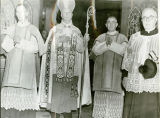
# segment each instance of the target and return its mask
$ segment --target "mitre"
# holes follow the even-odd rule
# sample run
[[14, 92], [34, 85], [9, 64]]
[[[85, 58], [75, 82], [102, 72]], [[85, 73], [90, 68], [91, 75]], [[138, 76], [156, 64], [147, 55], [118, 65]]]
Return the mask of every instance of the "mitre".
[[57, 4], [59, 9], [60, 9], [61, 12], [73, 12], [73, 11], [75, 7], [75, 0], [58, 0]]

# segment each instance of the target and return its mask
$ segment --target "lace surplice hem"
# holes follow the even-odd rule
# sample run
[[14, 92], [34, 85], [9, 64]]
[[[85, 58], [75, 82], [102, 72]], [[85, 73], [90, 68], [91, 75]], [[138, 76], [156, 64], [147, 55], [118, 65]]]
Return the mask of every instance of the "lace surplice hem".
[[154, 78], [148, 79], [144, 79], [141, 74], [137, 72], [136, 74], [131, 74], [129, 73], [127, 78], [126, 76], [123, 80], [123, 86], [125, 87], [126, 91], [134, 92], [135, 93], [150, 92], [150, 93], [155, 92], [160, 92], [160, 84], [159, 73], [157, 73], [157, 74]]
[[3, 87], [1, 91], [1, 107], [7, 109], [5, 110], [10, 109], [12, 108], [20, 111], [29, 110], [39, 110], [39, 106], [38, 99], [37, 91], [32, 89], [33, 90], [29, 90], [21, 88], [7, 87]]
[[104, 92], [96, 91], [95, 94], [94, 101], [93, 116], [95, 118], [122, 118], [123, 104], [123, 94], [121, 94], [110, 92]]

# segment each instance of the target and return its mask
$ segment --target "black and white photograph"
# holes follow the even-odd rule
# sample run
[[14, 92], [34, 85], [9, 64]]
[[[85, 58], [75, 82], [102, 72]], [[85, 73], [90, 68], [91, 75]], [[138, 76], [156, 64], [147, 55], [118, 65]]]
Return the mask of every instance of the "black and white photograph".
[[160, 78], [159, 53], [160, 55], [159, 30], [160, 26], [158, 22], [160, 14], [160, 0], [1, 0], [0, 35], [0, 76], [1, 98], [1, 118], [160, 118]]

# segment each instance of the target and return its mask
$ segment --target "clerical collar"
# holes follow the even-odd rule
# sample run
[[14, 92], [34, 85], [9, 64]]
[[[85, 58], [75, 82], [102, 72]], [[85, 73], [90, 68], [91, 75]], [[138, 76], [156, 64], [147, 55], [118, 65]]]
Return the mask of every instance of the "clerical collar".
[[157, 28], [153, 30], [148, 33], [147, 31], [144, 31], [146, 30], [141, 31], [141, 35], [150, 36], [158, 33], [158, 29]]
[[60, 22], [65, 26], [63, 27], [70, 28], [72, 25], [72, 21], [69, 23], [68, 24], [63, 22], [64, 21]]
[[111, 32], [107, 32], [108, 35], [115, 35], [119, 32], [118, 31], [115, 31]]

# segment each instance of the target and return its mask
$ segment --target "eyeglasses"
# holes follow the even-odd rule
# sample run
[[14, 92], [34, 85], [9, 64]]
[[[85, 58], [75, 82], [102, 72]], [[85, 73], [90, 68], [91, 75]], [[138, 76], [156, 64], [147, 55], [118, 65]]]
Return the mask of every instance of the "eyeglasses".
[[143, 22], [144, 21], [148, 21], [146, 20], [150, 21], [154, 19], [155, 18], [157, 17], [150, 15], [152, 16], [146, 17], [147, 16], [142, 17]]

